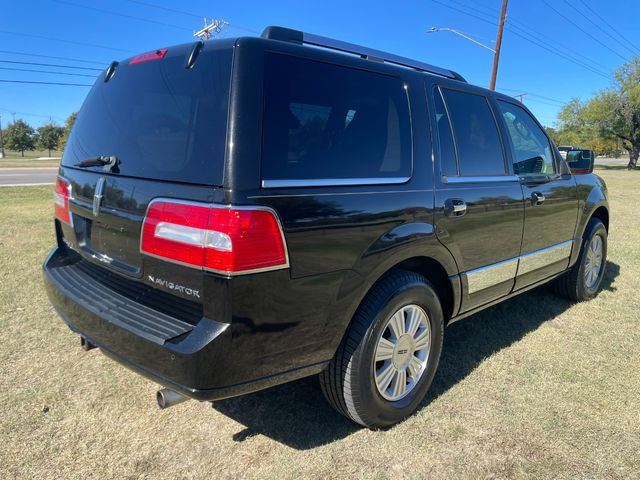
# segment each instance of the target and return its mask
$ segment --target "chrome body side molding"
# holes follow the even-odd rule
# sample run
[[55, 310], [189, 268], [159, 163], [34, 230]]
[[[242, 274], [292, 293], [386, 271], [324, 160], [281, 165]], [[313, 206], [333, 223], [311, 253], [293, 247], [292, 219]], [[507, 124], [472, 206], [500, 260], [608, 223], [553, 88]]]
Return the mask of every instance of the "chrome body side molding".
[[461, 273], [467, 280], [468, 290], [467, 294], [473, 294], [507, 281], [516, 279], [515, 278], [564, 260], [568, 262], [575, 240], [569, 240], [558, 244], [485, 266]]
[[518, 266], [518, 258], [513, 258], [507, 260], [473, 270], [467, 271], [464, 275], [466, 276], [468, 285], [468, 293], [472, 294], [515, 278]]
[[570, 240], [556, 245], [528, 253], [520, 256], [520, 260], [517, 274], [518, 276], [526, 274], [557, 262], [569, 259], [574, 241]]

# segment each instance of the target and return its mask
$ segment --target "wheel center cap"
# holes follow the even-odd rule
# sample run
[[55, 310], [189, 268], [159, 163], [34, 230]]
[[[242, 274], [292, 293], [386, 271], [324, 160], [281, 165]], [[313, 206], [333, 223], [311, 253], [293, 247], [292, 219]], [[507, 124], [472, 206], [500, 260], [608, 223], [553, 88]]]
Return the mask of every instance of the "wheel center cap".
[[394, 366], [398, 369], [403, 369], [407, 368], [410, 362], [414, 349], [414, 342], [412, 336], [408, 334], [405, 334], [400, 337], [396, 343], [393, 354], [393, 360]]

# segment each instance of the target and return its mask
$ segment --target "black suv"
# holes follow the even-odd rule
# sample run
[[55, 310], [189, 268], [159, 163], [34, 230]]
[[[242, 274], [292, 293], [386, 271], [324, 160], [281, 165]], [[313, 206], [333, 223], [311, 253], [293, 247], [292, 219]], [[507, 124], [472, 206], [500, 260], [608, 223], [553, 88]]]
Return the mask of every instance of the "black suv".
[[609, 218], [606, 187], [595, 174], [573, 175], [535, 118], [515, 99], [471, 85], [455, 72], [386, 53], [288, 29], [269, 26], [260, 38], [225, 39], [165, 48], [111, 64], [98, 78], [80, 111], [63, 156], [54, 195], [57, 244], [43, 265], [50, 301], [87, 350], [97, 345], [104, 353], [162, 385], [157, 398], [165, 408], [187, 398], [208, 401], [239, 395], [318, 373], [327, 400], [341, 413], [367, 427], [385, 427], [404, 419], [419, 406], [436, 372], [443, 342], [444, 326], [555, 278], [558, 292], [577, 302], [597, 295], [604, 272]]

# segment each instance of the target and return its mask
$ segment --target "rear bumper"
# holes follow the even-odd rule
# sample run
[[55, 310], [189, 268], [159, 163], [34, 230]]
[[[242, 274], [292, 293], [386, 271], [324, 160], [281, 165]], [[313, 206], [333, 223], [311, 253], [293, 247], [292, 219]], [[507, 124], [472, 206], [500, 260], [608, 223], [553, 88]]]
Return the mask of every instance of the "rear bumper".
[[155, 382], [198, 400], [216, 400], [251, 392], [321, 371], [326, 362], [321, 362], [257, 378], [246, 378], [245, 370], [232, 360], [232, 329], [230, 324], [216, 321], [205, 317], [176, 318], [166, 312], [155, 310], [150, 302], [137, 302], [138, 293], [132, 298], [119, 292], [103, 282], [98, 282], [80, 268], [83, 261], [74, 253], [59, 247], [52, 250], [43, 265], [45, 287], [52, 305], [71, 330], [85, 337], [110, 357]]

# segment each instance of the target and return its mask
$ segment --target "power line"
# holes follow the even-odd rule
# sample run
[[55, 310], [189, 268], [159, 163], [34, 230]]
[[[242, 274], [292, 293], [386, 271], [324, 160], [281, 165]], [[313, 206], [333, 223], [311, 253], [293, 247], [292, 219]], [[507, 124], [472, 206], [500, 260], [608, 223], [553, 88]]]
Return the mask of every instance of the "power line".
[[[545, 96], [534, 93], [529, 92], [528, 95], [534, 97], [540, 98], [546, 100], [559, 103], [564, 105], [568, 101], [564, 101]], [[497, 89], [500, 90], [508, 92], [521, 92], [524, 90], [522, 89], [513, 89], [501, 87]]]
[[[507, 27], [506, 26], [507, 31], [518, 37], [568, 61], [610, 80], [610, 75], [604, 73], [599, 71], [585, 63], [577, 60], [536, 40], [529, 38], [525, 36], [517, 30]], [[494, 26], [498, 26], [495, 22], [488, 20], [477, 15], [437, 0], [432, 0], [433, 2], [458, 12]]]
[[613, 31], [622, 39], [630, 45], [636, 51], [634, 52], [640, 53], [640, 50], [627, 38], [602, 17], [599, 13], [590, 7], [584, 0], [579, 0], [589, 11], [606, 25]]
[[550, 43], [553, 44], [555, 49], [581, 63], [585, 63], [595, 69], [597, 68], [601, 73], [608, 75], [609, 67], [600, 63], [585, 55], [572, 49], [561, 43], [556, 38], [552, 38], [536, 30], [530, 28], [522, 22], [512, 18], [511, 23], [518, 28], [520, 32], [530, 36], [537, 40], [540, 39], [546, 41], [547, 45]]
[[[582, 58], [592, 69], [595, 64], [601, 69], [601, 73], [608, 75], [608, 67], [574, 50], [559, 42], [556, 38], [552, 38], [538, 31], [531, 28], [527, 25], [510, 15], [508, 19], [511, 24], [518, 27], [518, 32], [532, 37], [536, 40], [545, 39], [547, 44], [552, 43], [557, 51], [560, 47], [565, 52], [559, 52], [573, 58], [576, 61], [584, 63], [580, 58]], [[475, 12], [489, 17], [493, 19], [496, 13], [495, 10], [485, 6], [484, 11], [457, 0], [448, 0]], [[507, 25], [506, 29], [511, 32], [514, 31]]]
[[66, 65], [56, 64], [40, 63], [32, 62], [16, 61], [4, 60], [0, 60], [0, 63], [18, 64], [25, 65], [41, 66], [61, 68], [74, 69], [86, 70], [97, 71], [102, 71], [103, 69], [87, 67], [82, 67]]
[[12, 35], [19, 36], [34, 38], [51, 41], [59, 42], [82, 46], [86, 46], [90, 47], [122, 52], [129, 53], [135, 53], [134, 51], [108, 46], [77, 41], [63, 39], [28, 33], [8, 31], [9, 30], [0, 30], [0, 34], [1, 33]]
[[560, 105], [548, 102], [534, 98], [530, 98], [529, 97], [528, 102], [532, 102], [541, 104], [558, 108], [560, 108], [563, 106], [561, 105]]
[[67, 57], [52, 56], [50, 55], [36, 54], [24, 52], [20, 52], [4, 50], [0, 50], [0, 53], [13, 55], [24, 56], [30, 56], [35, 57], [48, 58], [58, 60], [62, 60], [73, 61], [83, 63], [95, 64], [104, 65], [109, 63], [108, 61], [100, 62], [101, 61], [79, 59]]
[[65, 4], [76, 7], [78, 7], [106, 14], [113, 15], [144, 22], [159, 25], [188, 31], [192, 31], [192, 29], [185, 27], [163, 22], [135, 16], [113, 11], [90, 6], [65, 0], [52, 0], [58, 3]]
[[[538, 40], [533, 38], [529, 38], [531, 35], [525, 32], [521, 33], [515, 29], [508, 28], [508, 31], [512, 34], [525, 40], [549, 52], [598, 75], [606, 79], [610, 79], [611, 77], [609, 73], [605, 73], [598, 69], [569, 55], [557, 50]], [[530, 35], [528, 37], [524, 35]]]
[[437, 0], [431, 0], [435, 3], [463, 14], [477, 19], [481, 21], [489, 24], [493, 26], [498, 26], [494, 21], [483, 18], [475, 14], [470, 13], [459, 8]]
[[[138, 0], [126, 0], [126, 1], [148, 7], [162, 10], [174, 13], [185, 15], [190, 17], [202, 19], [206, 17], [205, 15], [199, 15], [194, 13], [176, 9], [160, 5], [149, 2]], [[258, 35], [261, 33], [259, 31], [230, 23], [226, 26], [229, 28], [233, 28], [239, 30], [244, 31]]]
[[616, 55], [622, 59], [627, 63], [628, 59], [602, 42], [601, 40], [589, 33], [586, 29], [582, 28], [576, 23], [571, 19], [563, 14], [545, 0], [542, 0], [543, 3], [561, 17], [573, 25], [580, 30], [581, 34], [585, 34], [592, 39], [602, 46]]
[[19, 114], [25, 116], [37, 117], [44, 118], [55, 118], [61, 120], [65, 120], [61, 117], [60, 117], [53, 115], [49, 115], [35, 114], [31, 113], [12, 110], [4, 108], [0, 108], [1, 111], [7, 112], [13, 114]]
[[621, 46], [627, 50], [633, 55], [635, 55], [635, 52], [624, 44], [621, 41], [614, 37], [605, 29], [599, 24], [590, 18], [586, 15], [579, 9], [571, 3], [569, 1], [565, 0], [565, 3], [576, 12], [590, 23]]
[[46, 70], [30, 69], [17, 68], [7, 67], [0, 67], [0, 70], [15, 71], [25, 72], [38, 73], [52, 74], [70, 76], [76, 76], [83, 77], [96, 78], [95, 75], [82, 74], [78, 73], [60, 72], [50, 71]]
[[73, 86], [92, 87], [92, 84], [80, 84], [72, 83], [52, 82], [34, 81], [14, 80], [0, 79], [0, 82], [5, 83], [29, 84], [57, 85], [68, 86]]
[[201, 19], [204, 18], [204, 15], [198, 15], [193, 13], [164, 6], [155, 4], [148, 2], [137, 0], [126, 0], [128, 2], [145, 6], [162, 10], [167, 11], [172, 13], [176, 13], [184, 15]]

